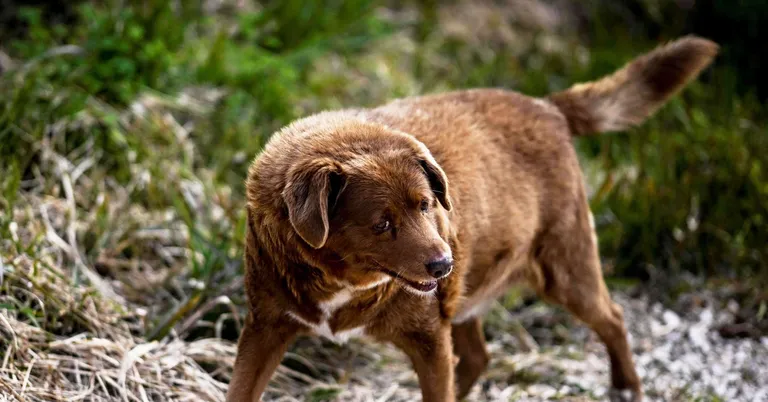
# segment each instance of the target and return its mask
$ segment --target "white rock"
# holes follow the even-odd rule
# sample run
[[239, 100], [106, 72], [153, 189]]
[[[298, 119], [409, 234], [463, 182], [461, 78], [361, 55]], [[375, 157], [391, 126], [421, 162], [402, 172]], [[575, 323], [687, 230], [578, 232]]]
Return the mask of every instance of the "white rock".
[[708, 352], [710, 349], [710, 344], [707, 338], [708, 326], [699, 324], [693, 326], [688, 330], [688, 334], [689, 338], [693, 344], [704, 352]]
[[549, 385], [541, 384], [535, 384], [528, 387], [526, 391], [531, 395], [541, 397], [546, 399], [550, 399], [557, 395], [557, 390]]
[[670, 310], [668, 310], [664, 312], [663, 316], [666, 326], [675, 329], [680, 325], [681, 320], [679, 316], [674, 312]]
[[730, 312], [735, 314], [736, 313], [739, 311], [739, 303], [734, 300], [729, 300], [727, 304], [727, 310]]

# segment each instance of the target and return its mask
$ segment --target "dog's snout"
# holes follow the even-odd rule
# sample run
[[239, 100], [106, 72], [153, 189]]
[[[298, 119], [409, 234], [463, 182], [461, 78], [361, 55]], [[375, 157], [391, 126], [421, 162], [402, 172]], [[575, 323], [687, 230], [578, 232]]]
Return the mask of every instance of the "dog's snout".
[[442, 256], [441, 257], [425, 264], [427, 270], [429, 274], [433, 277], [438, 279], [443, 277], [447, 275], [451, 272], [453, 265], [453, 261], [450, 257]]

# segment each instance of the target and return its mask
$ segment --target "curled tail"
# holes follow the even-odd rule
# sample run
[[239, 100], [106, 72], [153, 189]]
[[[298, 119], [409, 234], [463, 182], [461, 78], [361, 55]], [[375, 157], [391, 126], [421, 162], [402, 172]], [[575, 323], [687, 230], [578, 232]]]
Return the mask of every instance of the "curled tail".
[[712, 41], [692, 36], [688, 36], [659, 47], [648, 53], [635, 59], [618, 71], [599, 80], [576, 85], [564, 91], [552, 94], [547, 98], [555, 104], [566, 117], [574, 136], [609, 131], [619, 131], [642, 122], [659, 108], [711, 63], [718, 51], [718, 45]]

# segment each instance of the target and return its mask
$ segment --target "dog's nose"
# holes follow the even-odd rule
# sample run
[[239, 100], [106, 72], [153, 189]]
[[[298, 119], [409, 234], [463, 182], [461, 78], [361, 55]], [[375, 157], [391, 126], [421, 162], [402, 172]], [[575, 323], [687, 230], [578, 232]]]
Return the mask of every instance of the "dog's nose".
[[451, 272], [453, 265], [453, 260], [449, 257], [442, 257], [426, 264], [425, 265], [427, 270], [430, 275], [438, 279], [443, 277], [447, 275]]

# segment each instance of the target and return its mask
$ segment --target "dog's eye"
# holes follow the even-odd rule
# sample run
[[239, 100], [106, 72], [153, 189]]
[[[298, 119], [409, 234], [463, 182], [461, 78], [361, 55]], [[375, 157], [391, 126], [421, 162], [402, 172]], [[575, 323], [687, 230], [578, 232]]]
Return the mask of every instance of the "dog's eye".
[[383, 233], [387, 231], [391, 228], [391, 224], [390, 221], [385, 219], [381, 221], [373, 226], [373, 230], [377, 233]]
[[429, 210], [430, 204], [428, 200], [427, 199], [423, 199], [420, 204], [420, 208], [422, 212], [426, 212]]

